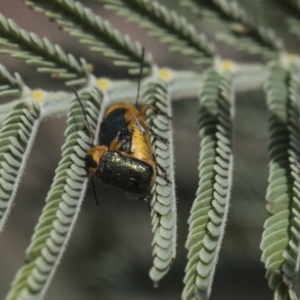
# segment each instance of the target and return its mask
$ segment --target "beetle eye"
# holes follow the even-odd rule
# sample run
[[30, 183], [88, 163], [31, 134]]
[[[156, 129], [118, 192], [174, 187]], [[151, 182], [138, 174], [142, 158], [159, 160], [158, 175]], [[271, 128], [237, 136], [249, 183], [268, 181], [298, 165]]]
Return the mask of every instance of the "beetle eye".
[[86, 155], [85, 160], [85, 167], [88, 168], [96, 168], [97, 166], [97, 162], [93, 159], [92, 155]]

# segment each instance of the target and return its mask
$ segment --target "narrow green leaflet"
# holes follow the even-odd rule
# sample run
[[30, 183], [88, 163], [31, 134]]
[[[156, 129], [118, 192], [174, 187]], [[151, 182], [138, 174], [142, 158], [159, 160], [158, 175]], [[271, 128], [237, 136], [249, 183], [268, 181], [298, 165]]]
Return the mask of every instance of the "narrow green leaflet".
[[186, 247], [188, 250], [188, 262], [186, 268], [186, 274], [184, 279], [185, 287], [181, 298], [185, 300], [196, 299], [208, 299], [211, 292], [212, 283], [227, 219], [232, 181], [233, 156], [232, 151], [232, 135], [233, 101], [231, 79], [231, 73], [224, 71], [219, 73], [215, 70], [208, 70], [205, 74], [202, 88], [199, 98], [200, 104], [199, 133], [201, 140], [199, 162], [199, 182], [195, 200], [192, 207], [189, 219], [189, 232]]
[[[51, 188], [46, 199], [46, 203], [41, 216], [37, 225], [30, 244], [26, 252], [26, 260], [25, 264], [18, 272], [12, 284], [11, 289], [6, 299], [42, 299], [60, 262], [73, 228], [77, 219], [86, 189], [87, 179], [86, 172], [84, 168], [84, 160], [87, 150], [92, 142], [89, 137], [82, 110], [78, 102], [74, 96], [71, 106], [67, 122], [68, 126], [65, 133], [66, 140], [62, 148], [62, 158], [57, 169]], [[96, 89], [81, 92], [80, 96], [83, 104], [86, 110], [88, 121], [92, 130], [97, 137], [100, 123], [100, 102], [103, 95]]]
[[15, 97], [21, 96], [21, 94], [23, 90], [24, 85], [22, 80], [19, 74], [16, 73], [13, 77], [4, 66], [0, 64], [0, 97], [9, 96], [17, 96]]
[[211, 63], [216, 55], [214, 47], [207, 39], [204, 34], [200, 34], [196, 28], [183, 17], [178, 15], [175, 11], [170, 10], [158, 2], [146, 0], [101, 0], [106, 3], [107, 3], [106, 8], [113, 10], [119, 15], [126, 18], [130, 21], [137, 23], [141, 27], [149, 30], [150, 34], [159, 38], [164, 43], [169, 45], [170, 50], [179, 52], [184, 55], [192, 57], [195, 63]]
[[[154, 238], [152, 243], [153, 249], [153, 266], [150, 271], [150, 276], [156, 287], [162, 278], [168, 271], [176, 255], [176, 241], [177, 229], [176, 202], [174, 176], [173, 140], [171, 123], [167, 116], [172, 117], [169, 87], [167, 83], [159, 79], [151, 79], [144, 88], [143, 93], [143, 102], [156, 108], [161, 113], [157, 115], [157, 111], [152, 111], [148, 117], [149, 124], [155, 133], [168, 140], [169, 144], [161, 140], [156, 137], [152, 136], [151, 143], [156, 156], [157, 163], [167, 172], [170, 183], [158, 175], [152, 189], [151, 211], [152, 223], [152, 230], [154, 234]], [[158, 168], [158, 174], [162, 174], [161, 168]]]
[[[76, 2], [72, 0], [50, 0], [46, 1], [42, 0], [25, 0], [25, 3], [34, 9], [45, 13], [47, 17], [54, 21], [64, 30], [70, 34], [78, 38], [81, 43], [88, 45], [91, 51], [100, 52], [105, 56], [113, 60], [115, 65], [128, 68], [131, 73], [139, 73], [142, 49], [140, 43], [132, 41], [129, 36], [123, 35], [117, 30], [111, 26], [109, 22], [94, 14], [92, 10], [84, 6], [80, 2]], [[146, 55], [144, 65], [145, 65], [144, 74], [149, 74], [152, 69], [152, 55]]]
[[4, 226], [13, 203], [22, 176], [25, 170], [26, 163], [38, 129], [41, 117], [40, 116], [40, 107], [35, 103], [22, 101], [13, 107], [12, 112], [7, 117], [0, 131], [0, 211], [0, 233]]
[[300, 243], [300, 180], [299, 176], [300, 168], [300, 139], [299, 116], [299, 89], [298, 70], [292, 65], [285, 68], [279, 63], [275, 62], [270, 64], [265, 89], [269, 114], [269, 183], [267, 191], [267, 208], [270, 215], [264, 225], [264, 232], [262, 237], [261, 248], [263, 252], [261, 260], [265, 263], [267, 277], [271, 288], [275, 290], [274, 299], [287, 299], [294, 300], [299, 299], [299, 269], [300, 253], [299, 249]]
[[247, 25], [251, 31], [252, 29], [253, 38], [260, 39], [262, 43], [265, 43], [265, 45], [275, 50], [281, 50], [283, 45], [281, 40], [276, 38], [275, 33], [271, 30], [265, 30], [268, 29], [257, 23], [255, 16], [253, 16], [241, 5], [239, 1], [227, 0], [209, 0], [209, 4], [217, 8], [222, 15], [223, 13], [223, 18], [227, 18], [228, 20], [241, 22], [241, 24]]
[[[224, 29], [216, 34], [217, 38], [235, 47], [236, 49], [246, 51], [252, 54], [260, 54], [266, 58], [277, 57], [279, 53], [284, 51], [284, 47], [283, 42], [272, 28], [265, 26], [245, 9], [240, 2], [231, 0], [210, 0], [206, 1], [188, 0], [182, 0], [183, 4], [191, 9], [191, 11], [197, 14], [203, 10], [205, 12], [210, 11], [211, 15], [207, 18], [210, 22], [214, 22], [217, 24], [222, 25]], [[194, 7], [199, 6], [198, 10]]]
[[69, 85], [83, 85], [88, 82], [89, 72], [84, 60], [78, 62], [73, 55], [67, 54], [57, 45], [52, 44], [47, 38], [40, 39], [36, 34], [28, 32], [20, 28], [13, 20], [7, 19], [2, 15], [0, 13], [0, 47], [0, 53], [8, 54], [13, 57], [24, 60], [29, 64], [37, 66], [38, 72], [50, 73], [52, 77], [64, 79]]
[[179, 3], [182, 7], [186, 7], [190, 9], [192, 12], [198, 16], [200, 16], [203, 21], [204, 18], [206, 22], [207, 21], [211, 19], [215, 20], [217, 18], [218, 14], [217, 12], [205, 7], [208, 3], [207, 0], [204, 4], [204, 2], [201, 3], [201, 7], [199, 2], [195, 0], [180, 0]]
[[260, 53], [266, 57], [275, 56], [284, 51], [284, 47], [283, 42], [272, 28], [262, 25], [255, 17], [248, 13], [246, 9], [237, 1], [225, 0], [209, 0], [219, 11], [222, 16], [230, 21], [236, 21], [241, 23], [244, 27], [244, 29], [237, 32], [232, 31], [232, 33], [224, 34], [223, 39], [224, 40], [229, 42], [229, 44], [233, 44], [243, 50], [248, 51], [251, 53]]

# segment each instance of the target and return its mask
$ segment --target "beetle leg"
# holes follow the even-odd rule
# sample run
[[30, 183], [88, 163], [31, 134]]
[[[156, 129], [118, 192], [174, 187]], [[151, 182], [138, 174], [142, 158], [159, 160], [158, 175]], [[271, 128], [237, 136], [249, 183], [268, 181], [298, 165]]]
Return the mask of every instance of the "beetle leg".
[[148, 205], [149, 212], [151, 212], [152, 208], [151, 203], [151, 196], [141, 197], [136, 196], [131, 194], [131, 193], [126, 191], [125, 194], [128, 198], [141, 200], [146, 202]]
[[170, 144], [169, 143], [168, 139], [167, 139], [156, 133], [150, 128], [148, 129], [151, 134], [152, 135], [157, 139], [161, 141], [166, 144]]
[[152, 157], [157, 167], [158, 170], [159, 168], [162, 174], [160, 174], [157, 172], [158, 174], [156, 175], [164, 179], [169, 185], [172, 184], [172, 181], [169, 180], [167, 172], [157, 161], [155, 156], [153, 152]]
[[141, 107], [140, 111], [139, 109], [139, 114], [137, 117], [135, 116], [132, 117], [136, 120], [136, 124], [143, 134], [145, 134], [149, 133], [157, 139], [161, 141], [166, 144], [170, 143], [169, 142], [167, 139], [156, 133], [154, 131], [145, 120], [145, 114], [148, 107], [152, 107], [151, 106], [145, 105]]
[[146, 115], [146, 113], [148, 109], [152, 109], [157, 115], [162, 115], [168, 119], [170, 120], [173, 118], [169, 116], [164, 112], [160, 110], [160, 109], [153, 105], [149, 104], [144, 104], [139, 110], [139, 114], [143, 117], [147, 116]]
[[156, 133], [154, 131], [145, 120], [140, 117], [137, 120], [137, 122], [140, 127], [141, 131], [145, 134], [149, 133], [157, 139], [161, 141], [166, 144], [169, 144], [169, 141], [167, 139]]
[[[119, 145], [120, 145], [119, 148], [122, 151], [124, 151], [129, 154], [132, 153], [131, 148], [132, 134], [133, 136], [134, 130], [135, 129], [130, 129], [129, 134], [130, 135], [126, 135], [121, 141]], [[126, 143], [130, 143], [130, 149], [122, 149], [122, 148]], [[120, 136], [125, 130], [119, 134]]]
[[166, 181], [168, 185], [171, 185], [172, 183], [172, 181], [170, 181], [166, 173], [161, 174], [163, 175], [158, 174], [157, 176], [158, 176], [162, 178]]
[[151, 196], [146, 196], [148, 197], [143, 197], [140, 199], [146, 201], [147, 205], [148, 203], [148, 209], [150, 213], [152, 211], [151, 200]]
[[[147, 203], [149, 211], [150, 212], [152, 211], [151, 200], [151, 196], [148, 196], [144, 197], [137, 197], [138, 200], [145, 201]], [[129, 198], [133, 198], [134, 197], [130, 197], [130, 193], [126, 192], [126, 194], [125, 192], [126, 196], [129, 196]]]
[[126, 151], [123, 149], [122, 148], [126, 143], [131, 142], [134, 129], [131, 129], [129, 132], [129, 134], [122, 138], [123, 133], [124, 135], [125, 130], [121, 130], [113, 141], [112, 141], [110, 145], [110, 149], [116, 150], [125, 151], [125, 152], [130, 154], [132, 152], [130, 151]]

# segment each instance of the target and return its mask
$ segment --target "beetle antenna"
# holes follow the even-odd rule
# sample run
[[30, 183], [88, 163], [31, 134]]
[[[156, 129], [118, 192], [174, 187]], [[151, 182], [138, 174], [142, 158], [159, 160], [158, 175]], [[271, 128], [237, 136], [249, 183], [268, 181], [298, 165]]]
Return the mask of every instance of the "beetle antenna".
[[[91, 142], [91, 146], [95, 146], [93, 144], [93, 137], [89, 122], [88, 123], [87, 115], [86, 111], [80, 98], [75, 88], [72, 85], [72, 89], [81, 107], [88, 130], [90, 136]], [[97, 196], [95, 186], [94, 178], [92, 175], [92, 183], [94, 198], [96, 202], [97, 206], [99, 206], [99, 202]]]
[[144, 65], [145, 48], [143, 47], [142, 46], [142, 51], [141, 60], [139, 76], [138, 80], [137, 95], [136, 100], [136, 104], [134, 105], [138, 106], [139, 103], [140, 93], [141, 82], [143, 73]]
[[88, 123], [87, 114], [84, 107], [82, 102], [75, 88], [72, 85], [72, 89], [75, 94], [76, 97], [81, 107], [84, 117], [86, 123], [86, 127], [87, 126], [91, 141], [91, 146], [93, 146], [93, 137], [89, 122]]
[[99, 206], [99, 202], [97, 196], [95, 187], [94, 176], [92, 176], [92, 184], [93, 190], [94, 198], [96, 202], [97, 206]]

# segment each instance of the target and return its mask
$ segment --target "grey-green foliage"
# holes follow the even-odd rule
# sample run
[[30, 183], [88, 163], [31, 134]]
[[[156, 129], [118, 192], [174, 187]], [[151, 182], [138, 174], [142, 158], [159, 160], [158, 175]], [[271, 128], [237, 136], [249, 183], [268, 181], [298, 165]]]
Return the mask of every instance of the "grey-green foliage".
[[[79, 102], [73, 97], [67, 122], [67, 128], [65, 134], [66, 140], [62, 148], [62, 157], [56, 170], [51, 188], [48, 193], [46, 200], [46, 204], [36, 227], [30, 244], [26, 252], [26, 257], [25, 264], [18, 272], [13, 282], [9, 293], [6, 299], [15, 299], [42, 298], [50, 282], [57, 265], [59, 264], [74, 225], [78, 216], [85, 192], [87, 181], [86, 174], [82, 161], [91, 142]], [[100, 122], [100, 105], [102, 94], [97, 90], [83, 92], [80, 94], [81, 100], [86, 109], [87, 117], [92, 133], [98, 134]]]
[[299, 167], [300, 156], [299, 147], [300, 130], [299, 127], [299, 108], [298, 95], [299, 89], [298, 78], [296, 74], [297, 69], [292, 65], [285, 68], [278, 63], [274, 63], [269, 66], [268, 75], [265, 87], [269, 112], [269, 122], [270, 140], [269, 144], [270, 162], [270, 167], [269, 184], [266, 197], [267, 201], [267, 208], [271, 216], [265, 223], [261, 249], [263, 250], [262, 259], [266, 266], [267, 271], [266, 276], [269, 281], [269, 286], [275, 290], [275, 296], [279, 299], [298, 299], [299, 274], [300, 216], [300, 200]]
[[[138, 73], [141, 59], [141, 45], [138, 43], [133, 43], [128, 36], [123, 35], [111, 26], [109, 22], [104, 20], [93, 13], [91, 9], [84, 7], [81, 3], [68, 0], [51, 0], [46, 2], [42, 0], [26, 0], [27, 4], [35, 9], [44, 13], [70, 34], [77, 37], [82, 44], [87, 44], [92, 51], [99, 52], [113, 60], [115, 65], [126, 67], [133, 73]], [[151, 68], [152, 60], [151, 56], [147, 55], [145, 59], [145, 74], [149, 73]]]
[[1, 176], [0, 179], [0, 232], [3, 227], [8, 216], [10, 210], [27, 161], [29, 153], [38, 129], [40, 121], [40, 107], [33, 102], [22, 101], [13, 107], [12, 112], [7, 117], [0, 131], [0, 158], [1, 162], [0, 171]]
[[69, 54], [68, 55], [62, 50], [60, 46], [52, 44], [47, 38], [40, 39], [36, 34], [27, 32], [27, 31], [19, 27], [14, 21], [7, 19], [2, 15], [0, 13], [0, 34], [1, 32], [0, 42], [1, 48], [0, 53], [8, 54], [15, 58], [24, 60], [29, 64], [37, 66], [37, 71], [48, 73], [57, 78], [61, 78], [68, 81], [68, 84], [73, 85], [86, 83], [88, 75], [88, 71], [84, 60], [78, 61], [73, 55]]
[[185, 288], [183, 292], [182, 299], [207, 299], [210, 295], [213, 278], [224, 232], [229, 208], [230, 193], [232, 182], [233, 159], [232, 146], [232, 142], [233, 100], [231, 92], [231, 74], [226, 72], [219, 74], [214, 70], [210, 70], [206, 72], [203, 81], [203, 87], [199, 96], [200, 107], [199, 120], [199, 133], [201, 140], [198, 171], [200, 178], [196, 195], [189, 220], [189, 233], [186, 245], [188, 252], [188, 263], [186, 267], [185, 284]]
[[175, 193], [174, 179], [173, 160], [173, 150], [168, 143], [173, 144], [173, 135], [169, 118], [173, 117], [169, 98], [169, 88], [168, 84], [161, 80], [152, 80], [146, 84], [143, 93], [144, 103], [152, 106], [164, 114], [159, 116], [158, 118], [154, 118], [156, 111], [154, 109], [148, 117], [149, 124], [155, 132], [168, 141], [167, 143], [153, 137], [152, 140], [152, 147], [156, 154], [156, 161], [164, 170], [169, 176], [170, 183], [165, 179], [161, 169], [160, 174], [152, 188], [152, 192], [153, 196], [151, 200], [152, 212], [151, 210], [152, 222], [152, 230], [154, 234], [154, 238], [152, 243], [153, 247], [153, 254], [154, 260], [152, 269], [150, 271], [150, 276], [156, 286], [168, 271], [176, 255], [176, 240], [177, 230], [176, 226], [177, 218], [176, 212]]
[[207, 13], [211, 12], [208, 16], [211, 22], [217, 23], [222, 25], [222, 30], [215, 36], [225, 42], [236, 47], [236, 49], [246, 51], [252, 54], [260, 54], [268, 58], [276, 57], [278, 55], [278, 51], [284, 51], [284, 46], [282, 41], [270, 27], [265, 26], [258, 22], [254, 15], [249, 14], [247, 10], [237, 1], [225, 0], [212, 0], [208, 1], [186, 0], [180, 0], [181, 4], [190, 8], [193, 12], [197, 14], [201, 13], [202, 5], [205, 10], [204, 17], [206, 17]]
[[[270, 115], [270, 175], [267, 195], [269, 218], [266, 222], [261, 247], [270, 287], [275, 290], [274, 299], [294, 299], [298, 298], [300, 226], [299, 181], [299, 120], [298, 101], [299, 59], [285, 54], [285, 45], [274, 29], [263, 24], [240, 2], [227, 0], [179, 1], [191, 12], [200, 17], [199, 24], [193, 24], [186, 18], [159, 2], [146, 0], [104, 0], [105, 6], [125, 18], [136, 23], [177, 52], [209, 67], [205, 72], [177, 71], [170, 69], [159, 69], [149, 52], [145, 57], [142, 87], [142, 101], [148, 105], [147, 121], [150, 126], [151, 146], [154, 152], [153, 160], [157, 165], [157, 176], [151, 191], [151, 210], [153, 238], [153, 265], [150, 271], [150, 277], [156, 286], [170, 269], [176, 256], [177, 236], [177, 226], [172, 122], [171, 100], [198, 97], [200, 109], [199, 129], [200, 141], [198, 188], [189, 219], [189, 231], [186, 244], [188, 255], [182, 299], [209, 299], [228, 215], [233, 163], [233, 146], [234, 92], [238, 90], [252, 90], [260, 86], [268, 73], [265, 83], [266, 98]], [[0, 105], [0, 120], [3, 124], [0, 134], [0, 224], [3, 229], [41, 119], [46, 116], [54, 116], [68, 112], [66, 139], [62, 149], [62, 156], [46, 199], [46, 203], [27, 250], [25, 263], [18, 272], [6, 299], [42, 299], [60, 262], [78, 216], [86, 187], [87, 179], [84, 160], [87, 150], [96, 143], [105, 106], [118, 101], [134, 101], [137, 87], [133, 81], [107, 81], [102, 86], [85, 61], [65, 52], [61, 47], [22, 29], [15, 22], [0, 15], [0, 52], [22, 60], [55, 78], [60, 78], [68, 85], [76, 85], [82, 88], [79, 94], [86, 112], [87, 124], [83, 111], [76, 98], [71, 92], [32, 91], [17, 73], [14, 77], [4, 66], [0, 66], [0, 96], [14, 96], [14, 101]], [[99, 52], [113, 61], [115, 65], [124, 67], [131, 73], [139, 73], [142, 47], [85, 6], [72, 0], [25, 0], [26, 4], [56, 22], [64, 31], [77, 38], [92, 51]], [[245, 66], [222, 60], [213, 44], [202, 32], [206, 24], [219, 26], [223, 40], [234, 46], [234, 50], [244, 50], [275, 60], [266, 71], [264, 66]], [[298, 21], [295, 17], [290, 23], [289, 30], [300, 37]], [[299, 11], [299, 1], [292, 0], [287, 2]]]
[[21, 77], [16, 73], [13, 77], [3, 65], [0, 65], [0, 83], [1, 81], [0, 90], [0, 97], [7, 96], [18, 96], [21, 94], [22, 90], [23, 83]]
[[153, 35], [159, 38], [163, 42], [169, 45], [171, 50], [180, 52], [185, 55], [193, 57], [195, 63], [211, 63], [212, 59], [214, 58], [215, 52], [213, 45], [209, 43], [205, 36], [198, 33], [196, 28], [190, 24], [186, 19], [179, 15], [174, 11], [170, 11], [158, 2], [146, 0], [132, 0], [128, 1], [118, 0], [106, 0], [103, 2], [108, 3], [106, 7], [115, 11], [120, 15], [126, 17], [129, 21], [133, 21], [139, 24], [142, 28], [146, 28]]

